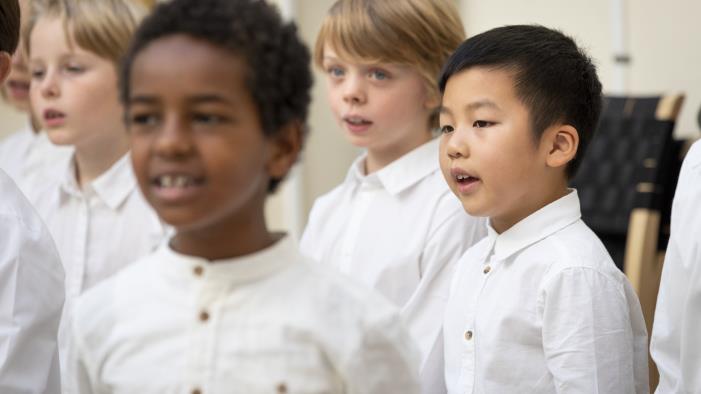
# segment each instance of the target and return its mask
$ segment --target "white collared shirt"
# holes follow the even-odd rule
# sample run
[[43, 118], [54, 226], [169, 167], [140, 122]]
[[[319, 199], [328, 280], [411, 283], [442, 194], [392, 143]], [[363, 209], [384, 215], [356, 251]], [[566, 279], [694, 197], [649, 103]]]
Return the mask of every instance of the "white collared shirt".
[[60, 388], [57, 334], [64, 296], [63, 271], [53, 240], [39, 216], [14, 183], [4, 172], [0, 169], [0, 391], [4, 394], [60, 394]]
[[465, 253], [459, 262], [444, 320], [445, 376], [448, 393], [595, 393], [618, 394], [648, 392], [647, 337], [645, 324], [638, 299], [627, 279], [614, 264], [600, 240], [580, 219], [579, 199], [576, 190], [540, 209], [501, 234], [497, 234], [490, 226], [488, 236]]
[[72, 147], [54, 145], [49, 139], [45, 132], [35, 133], [29, 123], [25, 128], [10, 135], [0, 143], [0, 169], [4, 170], [15, 182], [26, 196], [30, 197], [36, 194], [37, 189], [42, 189], [51, 176], [55, 173], [52, 169], [58, 167], [64, 167], [69, 161], [73, 151]]
[[656, 393], [701, 393], [701, 304], [701, 142], [696, 142], [688, 153], [683, 164], [673, 202], [671, 224], [671, 234], [664, 262], [651, 339], [651, 355], [657, 366], [660, 376]]
[[435, 384], [442, 381], [442, 367], [436, 353], [440, 354], [440, 342], [441, 322], [455, 263], [465, 250], [486, 235], [485, 220], [467, 216], [459, 201], [451, 192], [440, 171], [438, 158], [439, 141], [435, 139], [410, 152], [379, 171], [364, 176], [364, 155], [357, 159], [351, 167], [345, 181], [339, 186], [315, 202], [301, 242], [302, 251], [316, 260], [334, 266], [342, 272], [377, 290], [399, 307], [422, 354], [422, 382], [428, 393], [435, 388]]
[[165, 236], [165, 227], [139, 191], [131, 166], [129, 153], [119, 160], [107, 171], [81, 190], [75, 177], [75, 168], [72, 159], [65, 168], [64, 177], [47, 186], [46, 190], [35, 197], [35, 205], [55, 240], [65, 270], [65, 306], [59, 333], [59, 347], [61, 358], [64, 394], [72, 393], [71, 382], [65, 377], [70, 373], [66, 370], [71, 354], [70, 332], [69, 323], [75, 299], [86, 290], [116, 273], [130, 263], [151, 252], [161, 243]]
[[79, 393], [152, 394], [162, 393], [243, 394], [285, 393], [418, 394], [417, 354], [395, 308], [376, 294], [308, 261], [288, 236], [265, 249], [247, 256], [211, 262], [201, 258], [179, 254], [166, 245], [94, 288], [79, 299], [75, 314], [74, 335], [78, 350]]

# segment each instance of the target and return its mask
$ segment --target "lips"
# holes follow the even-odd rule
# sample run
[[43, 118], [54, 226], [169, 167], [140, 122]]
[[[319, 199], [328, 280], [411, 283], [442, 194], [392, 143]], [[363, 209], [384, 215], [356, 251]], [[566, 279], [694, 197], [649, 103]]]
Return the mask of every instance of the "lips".
[[455, 182], [460, 193], [465, 194], [472, 192], [481, 183], [481, 179], [474, 174], [459, 168], [453, 167], [450, 171], [451, 176]]
[[353, 133], [362, 133], [368, 130], [372, 126], [373, 122], [367, 119], [357, 115], [347, 115], [342, 118], [347, 128]]
[[62, 126], [65, 122], [66, 115], [62, 112], [54, 109], [46, 109], [43, 113], [43, 118], [45, 126], [49, 128], [57, 127]]
[[176, 204], [185, 203], [197, 197], [205, 183], [205, 177], [183, 172], [165, 172], [151, 177], [150, 182], [154, 196], [159, 200], [168, 204]]
[[29, 82], [27, 82], [16, 80], [11, 80], [7, 82], [10, 93], [14, 99], [18, 100], [23, 99], [27, 99], [29, 95], [29, 90], [30, 86]]

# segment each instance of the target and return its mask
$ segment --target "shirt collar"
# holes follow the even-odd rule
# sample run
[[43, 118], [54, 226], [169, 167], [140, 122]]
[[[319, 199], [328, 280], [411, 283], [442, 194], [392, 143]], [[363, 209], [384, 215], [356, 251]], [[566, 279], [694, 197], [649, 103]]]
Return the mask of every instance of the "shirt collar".
[[293, 262], [300, 260], [294, 258], [300, 256], [296, 243], [288, 234], [270, 246], [264, 249], [248, 255], [227, 259], [211, 261], [201, 257], [182, 254], [172, 249], [169, 242], [164, 242], [157, 252], [157, 262], [159, 269], [179, 281], [184, 280], [188, 282], [194, 279], [202, 280], [206, 283], [221, 284], [228, 286], [254, 282], [271, 276]]
[[435, 138], [411, 151], [375, 173], [369, 175], [365, 175], [365, 162], [367, 154], [358, 157], [352, 164], [346, 177], [346, 182], [365, 183], [375, 184], [383, 187], [392, 195], [397, 195], [421, 180], [438, 169], [439, 139]]
[[[517, 252], [555, 233], [580, 219], [581, 215], [579, 199], [576, 190], [571, 189], [568, 194], [538, 210], [516, 224], [501, 234], [497, 233], [489, 223], [487, 226], [489, 247], [484, 251], [487, 255], [493, 251], [497, 260], [505, 260]], [[486, 260], [487, 256], [481, 256]]]
[[[115, 163], [104, 173], [90, 183], [86, 188], [87, 193], [92, 192], [111, 209], [116, 210], [134, 190], [136, 186], [135, 178], [131, 166], [129, 152]], [[67, 194], [73, 196], [84, 196], [75, 176], [75, 155], [68, 163], [61, 186], [62, 191]]]

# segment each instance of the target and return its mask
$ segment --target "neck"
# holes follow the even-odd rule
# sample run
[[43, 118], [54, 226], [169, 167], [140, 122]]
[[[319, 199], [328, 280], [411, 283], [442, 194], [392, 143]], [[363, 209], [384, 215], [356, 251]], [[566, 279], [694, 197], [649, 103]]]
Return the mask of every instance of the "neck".
[[507, 217], [497, 218], [490, 218], [490, 224], [495, 231], [500, 234], [506, 231], [522, 220], [553, 202], [563, 197], [569, 193], [566, 180], [562, 183], [554, 184], [549, 188], [545, 187], [535, 190], [539, 190], [538, 194], [535, 198], [528, 200], [525, 197], [522, 201], [524, 204], [519, 211]]
[[225, 222], [198, 228], [186, 229], [179, 228], [170, 242], [171, 247], [177, 252], [188, 255], [201, 257], [211, 261], [226, 259], [248, 255], [269, 247], [281, 238], [280, 234], [270, 233], [266, 225], [262, 206], [258, 214], [249, 217], [239, 218]]
[[416, 138], [404, 141], [400, 144], [379, 148], [368, 148], [367, 155], [365, 162], [365, 168], [366, 176], [380, 170], [418, 147], [431, 140], [432, 136], [429, 130], [429, 132], [418, 134]]
[[82, 187], [90, 183], [110, 169], [117, 161], [127, 153], [129, 148], [126, 132], [123, 135], [112, 138], [102, 138], [98, 141], [90, 141], [90, 143], [75, 146], [76, 177], [78, 184]]

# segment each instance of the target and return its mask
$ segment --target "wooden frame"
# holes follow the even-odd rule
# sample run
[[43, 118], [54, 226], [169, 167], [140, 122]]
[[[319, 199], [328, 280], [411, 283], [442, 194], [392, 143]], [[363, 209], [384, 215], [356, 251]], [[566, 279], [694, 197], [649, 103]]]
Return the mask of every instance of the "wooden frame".
[[[658, 239], [661, 221], [661, 212], [652, 209], [640, 208], [634, 208], [630, 215], [624, 261], [624, 270], [639, 298], [649, 335], [651, 334], [664, 257], [664, 251], [658, 251]], [[684, 100], [684, 94], [662, 96], [656, 108], [655, 119], [673, 121], [677, 119]], [[649, 367], [651, 393], [658, 382], [659, 376], [655, 365], [650, 358]], [[636, 193], [647, 193], [654, 192], [655, 185], [647, 183], [637, 184]], [[653, 161], [644, 165], [652, 168], [658, 164]]]

